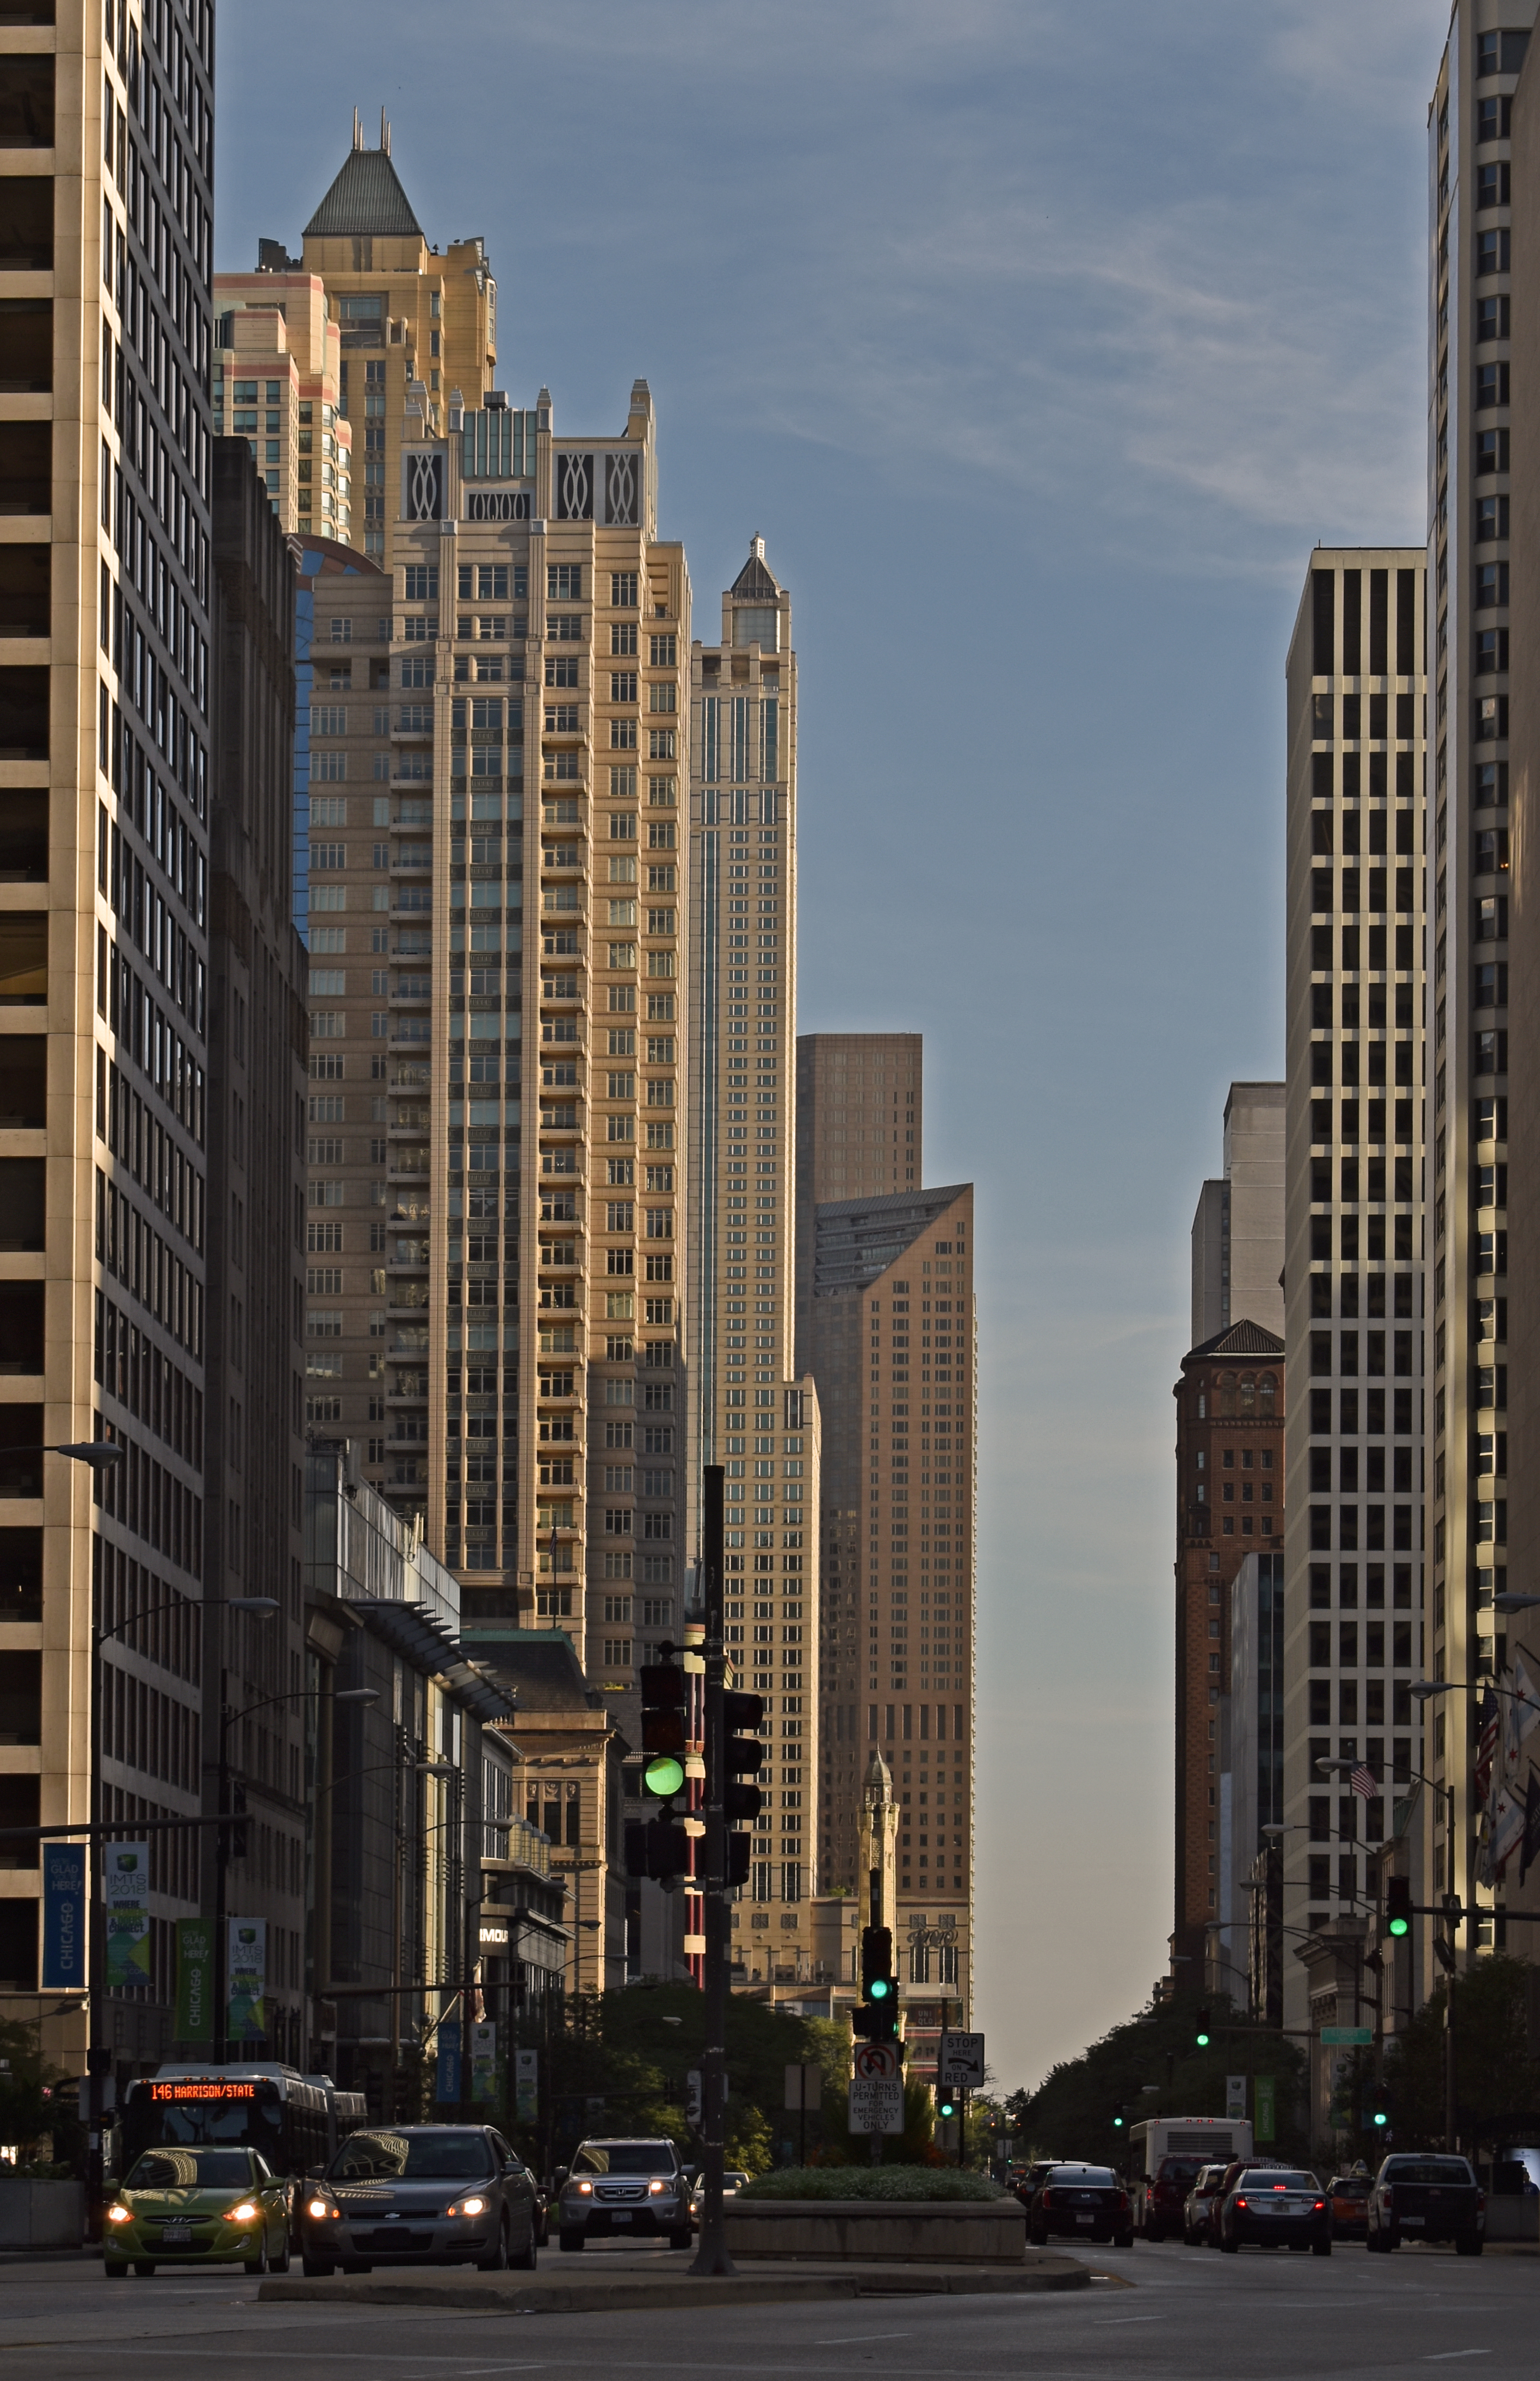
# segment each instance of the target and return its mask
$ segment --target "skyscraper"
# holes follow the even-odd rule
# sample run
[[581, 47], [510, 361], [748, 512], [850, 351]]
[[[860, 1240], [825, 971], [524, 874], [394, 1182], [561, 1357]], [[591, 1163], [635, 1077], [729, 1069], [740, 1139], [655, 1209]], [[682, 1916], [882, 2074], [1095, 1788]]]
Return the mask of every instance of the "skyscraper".
[[776, 580], [760, 537], [722, 602], [720, 643], [692, 647], [691, 771], [691, 1432], [696, 1466], [721, 1461], [725, 1471], [727, 1640], [738, 1675], [766, 1698], [764, 1808], [753, 1842], [749, 1907], [734, 1911], [735, 1959], [749, 1984], [797, 1980], [812, 1956], [816, 1839], [819, 1422], [811, 1381], [790, 1378], [794, 1228], [792, 1181], [797, 837], [797, 674], [789, 593]]
[[318, 274], [268, 267], [254, 273], [216, 275], [213, 404], [216, 434], [245, 436], [277, 519], [287, 531], [351, 540], [354, 429], [340, 409], [341, 325], [328, 311], [326, 287]]
[[[1425, 1764], [1412, 1693], [1424, 1624], [1424, 1269], [1425, 808], [1422, 553], [1411, 550], [1316, 549], [1287, 661], [1287, 1393], [1285, 1923], [1321, 1937], [1320, 1971], [1353, 1959], [1375, 1897], [1393, 1792]], [[1301, 2023], [1308, 1994], [1338, 1986], [1292, 1960], [1285, 1965], [1288, 2022]], [[1382, 1790], [1367, 1806], [1326, 1763], [1366, 1764]]]
[[[0, 729], [9, 850], [0, 934], [0, 1119], [6, 1130], [0, 1300], [10, 1353], [0, 1388], [0, 1538], [6, 1605], [0, 1668], [11, 1714], [4, 1806], [13, 1825], [87, 1819], [93, 1617], [111, 1633], [100, 1654], [106, 1812], [115, 1820], [194, 1813], [199, 1806], [208, 1172], [210, 536], [209, 302], [213, 130], [212, 9], [64, 7], [47, 37], [16, 17], [0, 33], [7, 163], [0, 229], [10, 354], [0, 400], [0, 500], [10, 518], [0, 569], [10, 638], [0, 675]], [[130, 1983], [95, 1977], [94, 2039], [152, 2056], [169, 2041], [174, 1918], [197, 1911], [197, 1857], [191, 1830], [152, 1838], [149, 1911]], [[39, 1870], [13, 1869], [0, 1901], [0, 1984], [27, 1995], [40, 1985]], [[49, 1993], [42, 2041], [47, 2053], [79, 2062], [87, 2025]], [[124, 1459], [101, 1474], [44, 1447], [111, 1436]]]
[[1224, 1178], [1204, 1182], [1192, 1227], [1192, 1346], [1196, 1347], [1227, 1329], [1232, 1321], [1248, 1320], [1280, 1334], [1284, 1321], [1281, 1274], [1283, 1247], [1285, 1084], [1232, 1082], [1224, 1111]]
[[[1456, 0], [1429, 113], [1429, 311], [1427, 622], [1430, 669], [1428, 836], [1434, 877], [1430, 1008], [1429, 1361], [1433, 1374], [1426, 1511], [1431, 1574], [1425, 1662], [1430, 1675], [1479, 1683], [1504, 1654], [1505, 1622], [1495, 1603], [1507, 1590], [1509, 1019], [1509, 531], [1522, 526], [1509, 466], [1516, 411], [1510, 405], [1514, 162], [1509, 116], [1534, 14], [1534, 0], [1513, 0], [1499, 29], [1470, 0]], [[1444, 1835], [1441, 1795], [1424, 1798], [1432, 1893], [1453, 1890], [1490, 1912], [1492, 1887], [1474, 1869], [1480, 1813], [1469, 1698], [1450, 1693], [1430, 1708], [1425, 1768], [1455, 1795], [1456, 1870]], [[1493, 1941], [1490, 1914], [1456, 1937], [1467, 1957]]]
[[821, 1871], [826, 1890], [858, 1891], [863, 1782], [875, 1752], [887, 1763], [898, 1799], [896, 1920], [911, 2011], [911, 2073], [929, 2072], [944, 1999], [972, 2000], [972, 1706], [976, 1392], [971, 1185], [821, 1203], [813, 1216], [811, 1363], [824, 1421], [820, 1715]]
[[813, 1210], [821, 1202], [897, 1196], [923, 1182], [923, 1037], [913, 1033], [804, 1034], [797, 1040], [796, 1329], [798, 1368], [807, 1370], [814, 1246]]

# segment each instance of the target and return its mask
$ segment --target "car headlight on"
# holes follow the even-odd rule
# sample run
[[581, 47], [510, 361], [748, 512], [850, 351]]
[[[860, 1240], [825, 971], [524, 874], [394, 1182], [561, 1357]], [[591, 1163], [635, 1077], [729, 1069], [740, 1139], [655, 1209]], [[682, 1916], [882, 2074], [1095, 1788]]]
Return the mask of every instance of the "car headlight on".
[[115, 2204], [106, 2210], [108, 2222], [118, 2224], [128, 2223], [132, 2220], [131, 2211], [128, 2207]]
[[579, 2195], [592, 2195], [593, 2186], [591, 2181], [581, 2180], [575, 2185]]
[[247, 2200], [239, 2203], [228, 2211], [226, 2220], [233, 2222], [251, 2222], [258, 2216], [259, 2209], [255, 2203]]
[[657, 2195], [662, 2193], [670, 2187], [663, 2180], [651, 2180], [648, 2187], [650, 2195]]
[[313, 2218], [325, 2218], [329, 2212], [326, 2203], [319, 2199], [312, 2199], [308, 2204], [307, 2213]]
[[479, 2195], [471, 2195], [446, 2209], [447, 2216], [475, 2216], [484, 2212], [487, 2204], [484, 2198]]

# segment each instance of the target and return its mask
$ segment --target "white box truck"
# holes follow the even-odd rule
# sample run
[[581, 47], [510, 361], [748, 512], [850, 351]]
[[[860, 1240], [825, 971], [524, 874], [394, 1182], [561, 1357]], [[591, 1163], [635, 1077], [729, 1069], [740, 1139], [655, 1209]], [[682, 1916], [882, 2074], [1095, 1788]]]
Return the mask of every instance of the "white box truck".
[[1143, 2120], [1130, 2128], [1127, 2179], [1135, 2230], [1148, 2241], [1180, 2236], [1183, 2224], [1183, 2204], [1202, 2166], [1253, 2155], [1253, 2129], [1249, 2119], [1175, 2117]]

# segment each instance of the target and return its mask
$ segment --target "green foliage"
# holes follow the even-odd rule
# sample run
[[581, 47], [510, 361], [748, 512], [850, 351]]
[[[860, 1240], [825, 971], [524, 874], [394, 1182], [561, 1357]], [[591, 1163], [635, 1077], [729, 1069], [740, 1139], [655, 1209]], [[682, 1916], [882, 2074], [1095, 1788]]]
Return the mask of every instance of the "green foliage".
[[[1054, 2156], [1122, 2165], [1126, 2156], [1128, 2131], [1135, 2122], [1162, 2116], [1224, 2116], [1228, 2074], [1275, 2077], [1278, 2139], [1270, 2147], [1280, 2156], [1303, 2156], [1309, 2145], [1292, 2113], [1303, 2107], [1306, 2069], [1303, 2054], [1285, 2038], [1253, 2031], [1253, 2020], [1217, 1995], [1176, 1995], [1114, 2028], [1076, 2059], [1057, 2064], [1034, 2093], [1018, 2089], [1005, 2103], [1018, 2139], [1017, 2157]], [[1212, 2010], [1214, 2041], [1205, 2052], [1192, 2047], [1196, 2011], [1201, 2004]], [[1122, 2133], [1114, 2130], [1113, 2112], [1121, 2104], [1128, 2121]]]
[[8, 2147], [27, 2146], [44, 2134], [78, 2131], [74, 2109], [55, 2102], [55, 2089], [66, 2081], [63, 2071], [43, 2059], [36, 2025], [0, 2019], [0, 2142]]
[[897, 2163], [888, 2165], [781, 2168], [757, 2178], [739, 2194], [742, 2198], [764, 2199], [870, 2200], [920, 2202], [994, 2200], [1005, 2195], [986, 2177], [951, 2167]]
[[[851, 2133], [848, 2128], [849, 2039], [842, 2053], [838, 2077], [833, 2087], [825, 2080], [823, 2115], [821, 2163], [836, 2167], [870, 2166], [870, 2136], [864, 2132]], [[934, 2143], [935, 2106], [929, 2087], [909, 2082], [904, 2088], [904, 2131], [901, 2136], [884, 2137], [883, 2157], [897, 2167], [908, 2164], [938, 2167], [946, 2163]]]
[[[1497, 1953], [1453, 1979], [1456, 2094], [1461, 2134], [1492, 2143], [1509, 2131], [1507, 2117], [1530, 2118], [1540, 2112], [1540, 2063], [1529, 2055], [1527, 2027], [1528, 1963], [1507, 1953]], [[1445, 2030], [1448, 1983], [1442, 1979], [1414, 2017], [1387, 2044], [1384, 2059], [1384, 2099], [1396, 2150], [1440, 2147], [1445, 2140]], [[1368, 2115], [1374, 2095], [1372, 2060], [1360, 2053], [1341, 2097]]]

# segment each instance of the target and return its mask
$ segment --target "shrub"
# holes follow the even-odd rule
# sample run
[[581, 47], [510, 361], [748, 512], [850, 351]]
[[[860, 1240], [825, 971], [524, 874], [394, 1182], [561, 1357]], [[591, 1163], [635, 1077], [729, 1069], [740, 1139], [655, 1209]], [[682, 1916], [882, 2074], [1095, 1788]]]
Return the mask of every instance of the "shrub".
[[991, 2201], [1010, 2196], [984, 2176], [963, 2170], [911, 2165], [859, 2167], [855, 2166], [781, 2168], [756, 2177], [738, 2193], [739, 2199], [858, 2200], [903, 2202]]

